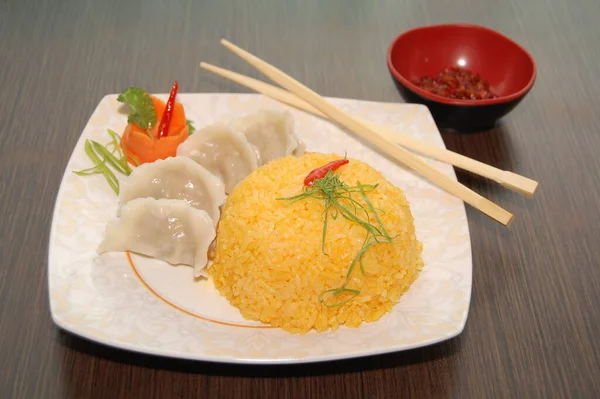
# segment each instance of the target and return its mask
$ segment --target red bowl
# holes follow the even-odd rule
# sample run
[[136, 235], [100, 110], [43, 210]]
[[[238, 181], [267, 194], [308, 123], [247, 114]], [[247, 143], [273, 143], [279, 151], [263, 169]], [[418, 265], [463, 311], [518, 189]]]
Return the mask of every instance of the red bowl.
[[[510, 112], [525, 96], [531, 89], [536, 78], [536, 68], [534, 60], [525, 49], [505, 36], [486, 27], [469, 24], [447, 24], [421, 27], [404, 32], [393, 41], [388, 52], [388, 67], [406, 101], [427, 105], [439, 127], [460, 130], [478, 130], [490, 128], [501, 118]], [[434, 76], [444, 69], [453, 66], [464, 67], [478, 74], [490, 83], [490, 91], [497, 97], [492, 99], [478, 100], [464, 100], [447, 98], [433, 94], [419, 87], [413, 82], [424, 76]]]

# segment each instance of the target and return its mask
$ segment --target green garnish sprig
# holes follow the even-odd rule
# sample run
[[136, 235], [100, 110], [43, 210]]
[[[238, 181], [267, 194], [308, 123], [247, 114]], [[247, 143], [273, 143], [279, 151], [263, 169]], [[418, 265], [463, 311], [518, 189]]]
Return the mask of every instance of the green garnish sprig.
[[130, 87], [117, 97], [117, 101], [128, 105], [130, 112], [128, 116], [128, 123], [132, 123], [137, 125], [141, 128], [147, 130], [153, 127], [157, 121], [157, 114], [151, 97], [146, 91], [140, 88]]
[[195, 131], [196, 130], [194, 126], [192, 121], [188, 119], [186, 119], [186, 124], [188, 128], [188, 136], [191, 136]]
[[[128, 162], [128, 156], [122, 149], [120, 143], [120, 139], [117, 133], [109, 129], [107, 130], [112, 139], [109, 143], [103, 145], [93, 140], [86, 139], [84, 149], [87, 155], [94, 164], [94, 166], [83, 170], [73, 172], [80, 176], [86, 176], [96, 174], [103, 174], [110, 186], [117, 195], [119, 194], [119, 181], [111, 168], [118, 172], [127, 176], [131, 174], [132, 169]], [[135, 161], [136, 158], [129, 157]]]
[[[352, 274], [358, 263], [361, 274], [366, 275], [363, 264], [363, 258], [368, 249], [377, 243], [392, 243], [394, 238], [387, 231], [378, 214], [381, 210], [374, 207], [367, 194], [377, 188], [378, 184], [373, 185], [363, 184], [358, 181], [355, 186], [350, 186], [340, 180], [339, 175], [330, 170], [323, 178], [314, 180], [312, 186], [303, 186], [303, 192], [295, 196], [276, 199], [291, 201], [289, 205], [305, 199], [314, 199], [324, 202], [322, 242], [322, 251], [326, 256], [325, 243], [329, 216], [334, 220], [341, 216], [351, 222], [359, 224], [365, 229], [366, 235], [361, 248], [350, 264], [344, 282], [338, 287], [323, 291], [319, 296], [320, 303], [328, 307], [338, 307], [345, 304], [360, 294], [359, 290], [347, 288]], [[334, 299], [343, 293], [351, 294], [350, 298], [331, 303], [325, 298], [330, 292]], [[352, 197], [358, 194], [364, 200], [364, 204]]]

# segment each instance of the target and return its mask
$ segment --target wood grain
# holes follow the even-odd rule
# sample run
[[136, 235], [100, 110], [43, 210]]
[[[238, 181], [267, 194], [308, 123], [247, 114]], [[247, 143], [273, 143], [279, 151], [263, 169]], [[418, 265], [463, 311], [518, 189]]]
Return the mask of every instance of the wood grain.
[[[196, 1], [42, 0], [35, 2], [8, 0], [0, 2], [0, 224], [0, 391], [3, 398], [165, 398], [210, 397], [269, 398], [322, 397], [335, 398], [446, 397], [469, 398], [595, 398], [600, 390], [600, 246], [600, 162], [596, 155], [600, 147], [600, 118], [596, 101], [600, 88], [600, 29], [600, 3], [595, 0], [510, 0], [400, 1], [318, 0]], [[377, 357], [306, 366], [278, 367], [245, 367], [192, 362], [143, 356], [100, 346], [57, 330], [49, 316], [47, 284], [47, 247], [53, 203], [66, 163], [80, 132], [101, 97], [133, 85], [164, 93], [177, 78], [184, 92], [240, 92], [243, 88], [197, 69], [201, 59], [255, 77], [257, 73], [221, 48], [218, 39], [224, 37], [247, 49], [260, 49], [261, 56], [323, 95], [381, 101], [402, 101], [385, 66], [386, 47], [399, 32], [418, 25], [460, 21], [478, 23], [503, 32], [529, 49], [538, 64], [538, 78], [532, 92], [495, 130], [467, 135], [443, 133], [448, 148], [487, 163], [531, 177], [541, 182], [533, 201], [469, 173], [457, 172], [462, 183], [515, 213], [517, 220], [507, 229], [469, 208], [474, 264], [473, 300], [466, 328], [459, 338], [427, 348]]]

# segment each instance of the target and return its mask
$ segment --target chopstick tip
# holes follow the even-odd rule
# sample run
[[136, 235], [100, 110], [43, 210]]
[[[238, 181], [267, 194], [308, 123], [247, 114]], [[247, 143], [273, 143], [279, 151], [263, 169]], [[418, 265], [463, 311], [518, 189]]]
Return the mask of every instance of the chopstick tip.
[[537, 181], [508, 171], [504, 171], [501, 176], [500, 182], [503, 186], [515, 191], [519, 192], [529, 197], [529, 198], [533, 198], [536, 191], [539, 185]]
[[532, 198], [534, 197], [537, 190], [539, 186], [539, 184], [538, 182], [534, 182], [532, 185], [531, 191], [530, 198]]

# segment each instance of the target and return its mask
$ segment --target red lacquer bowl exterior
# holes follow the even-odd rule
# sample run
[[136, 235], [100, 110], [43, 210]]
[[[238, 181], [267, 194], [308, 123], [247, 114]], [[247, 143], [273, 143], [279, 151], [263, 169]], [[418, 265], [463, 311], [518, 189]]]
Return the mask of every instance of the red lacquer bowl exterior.
[[[406, 102], [420, 103], [428, 106], [439, 127], [460, 130], [478, 130], [490, 128], [501, 118], [510, 112], [525, 96], [531, 89], [536, 78], [536, 65], [530, 54], [522, 47], [502, 34], [482, 26], [467, 24], [448, 24], [420, 27], [404, 32], [393, 41], [388, 52], [388, 66]], [[472, 70], [490, 83], [490, 90], [498, 97], [493, 99], [479, 100], [458, 100], [435, 95], [418, 87], [412, 82], [424, 76], [434, 76], [446, 67], [459, 66]]]

